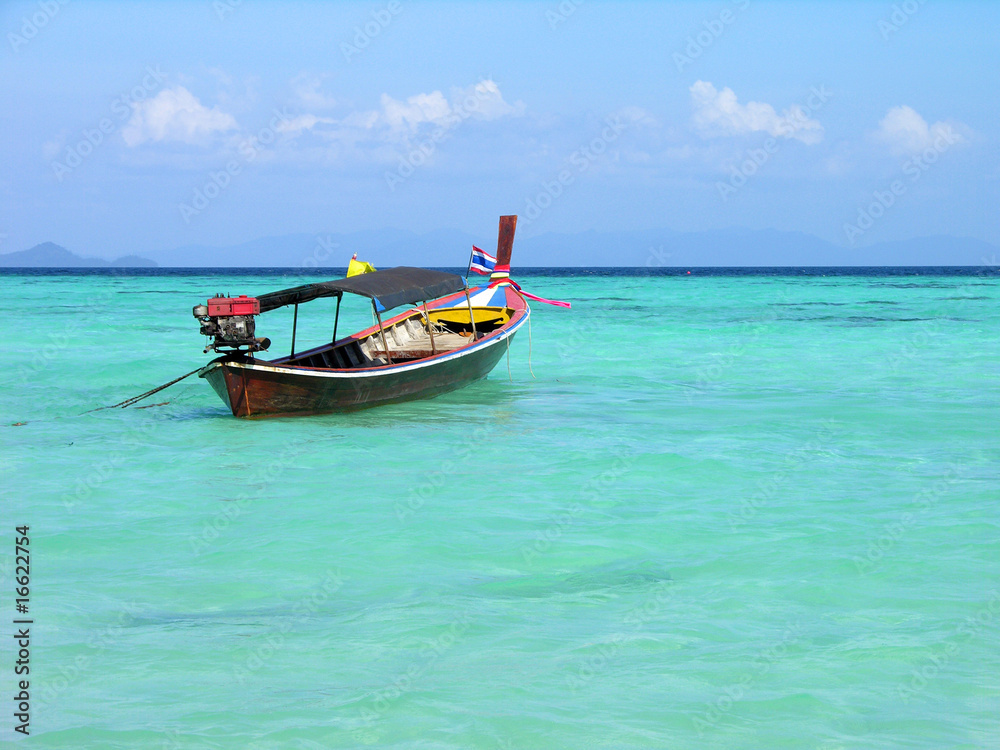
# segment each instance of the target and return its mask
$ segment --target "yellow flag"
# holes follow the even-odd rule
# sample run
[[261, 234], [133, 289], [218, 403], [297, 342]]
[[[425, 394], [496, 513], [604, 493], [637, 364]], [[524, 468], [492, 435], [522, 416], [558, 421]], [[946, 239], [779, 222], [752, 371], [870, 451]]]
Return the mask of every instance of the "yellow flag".
[[347, 277], [351, 277], [357, 275], [376, 271], [375, 267], [370, 263], [356, 260], [355, 258], [352, 258], [349, 263], [347, 274]]

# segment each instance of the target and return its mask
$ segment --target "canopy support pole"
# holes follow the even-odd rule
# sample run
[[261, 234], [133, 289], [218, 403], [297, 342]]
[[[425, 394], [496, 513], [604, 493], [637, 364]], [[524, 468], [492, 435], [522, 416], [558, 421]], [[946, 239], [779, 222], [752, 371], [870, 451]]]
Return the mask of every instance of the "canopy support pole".
[[427, 308], [426, 301], [424, 299], [423, 306], [424, 314], [431, 345], [432, 356], [436, 353], [433, 329]]
[[474, 317], [473, 307], [472, 307], [470, 295], [468, 287], [465, 290], [465, 295], [467, 299], [470, 316], [470, 320], [472, 331], [472, 338], [473, 342], [477, 340], [477, 334]]
[[293, 328], [291, 340], [291, 347], [290, 358], [294, 358], [297, 324], [298, 306], [297, 302], [294, 306], [293, 324]]
[[387, 361], [391, 366], [392, 361], [389, 349], [387, 344], [384, 330], [381, 317], [376, 305], [374, 298], [372, 301], [373, 312], [374, 310], [378, 323], [379, 331], [381, 335], [383, 345]]
[[337, 304], [335, 316], [335, 322], [334, 326], [333, 331], [332, 343], [335, 343], [337, 339], [336, 337], [338, 324], [339, 320], [339, 314], [342, 297], [342, 293], [337, 295]]

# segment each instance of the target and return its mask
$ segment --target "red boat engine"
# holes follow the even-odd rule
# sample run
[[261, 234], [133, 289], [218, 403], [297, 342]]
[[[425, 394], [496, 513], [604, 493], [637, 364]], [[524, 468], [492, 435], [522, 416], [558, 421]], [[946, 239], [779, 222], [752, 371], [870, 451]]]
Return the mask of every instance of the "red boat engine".
[[270, 339], [255, 337], [255, 316], [260, 314], [260, 304], [258, 299], [241, 295], [237, 297], [228, 297], [221, 294], [208, 300], [206, 305], [198, 304], [193, 309], [193, 316], [201, 322], [200, 331], [203, 335], [213, 337], [213, 341], [205, 348], [205, 352], [212, 350], [241, 351], [257, 351], [269, 349]]

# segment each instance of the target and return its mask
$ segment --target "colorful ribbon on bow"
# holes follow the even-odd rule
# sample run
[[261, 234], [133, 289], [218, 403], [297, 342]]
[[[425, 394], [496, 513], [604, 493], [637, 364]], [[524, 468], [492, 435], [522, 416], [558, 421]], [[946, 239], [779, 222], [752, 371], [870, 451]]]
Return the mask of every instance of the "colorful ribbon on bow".
[[493, 287], [503, 283], [508, 283], [512, 286], [524, 297], [540, 302], [556, 306], [567, 308], [571, 308], [571, 303], [562, 301], [552, 300], [540, 297], [524, 291], [519, 284], [512, 279], [508, 278], [503, 278], [492, 282], [489, 286]]

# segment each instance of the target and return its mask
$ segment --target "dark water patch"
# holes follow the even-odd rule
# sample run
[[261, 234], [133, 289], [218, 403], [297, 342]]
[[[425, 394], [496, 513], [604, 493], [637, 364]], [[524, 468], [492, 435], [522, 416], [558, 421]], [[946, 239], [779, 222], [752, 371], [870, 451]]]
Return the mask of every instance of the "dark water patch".
[[124, 290], [115, 290], [114, 294], [164, 294], [176, 296], [177, 292], [174, 290], [137, 290], [128, 289]]
[[[180, 404], [175, 404], [175, 409], [166, 411], [166, 419], [176, 422], [202, 422], [213, 419], [228, 422], [234, 419], [229, 408], [224, 405], [222, 401], [217, 399], [218, 407], [210, 406], [194, 407], [185, 404], [182, 409]], [[213, 397], [215, 392], [207, 391], [206, 396], [209, 392]], [[247, 421], [248, 425], [253, 422]]]
[[650, 305], [634, 305], [613, 305], [601, 306], [603, 310], [638, 312], [648, 315], [652, 309]]
[[843, 302], [810, 301], [812, 302], [777, 303], [772, 303], [776, 306], [787, 306], [791, 307], [810, 306], [843, 306], [850, 303]]
[[959, 296], [957, 297], [945, 297], [941, 300], [951, 301], [963, 300], [989, 300], [993, 298], [985, 296]]
[[912, 289], [951, 289], [955, 287], [950, 284], [944, 284], [931, 282], [923, 283], [895, 283], [883, 282], [881, 283], [874, 283], [869, 286], [887, 288]]
[[552, 596], [603, 593], [618, 590], [632, 590], [668, 584], [673, 580], [669, 571], [649, 561], [633, 563], [627, 562], [609, 564], [565, 575], [530, 575], [504, 580], [495, 580], [478, 587], [494, 596], [517, 598], [542, 598]]
[[240, 626], [254, 628], [273, 627], [273, 621], [292, 617], [286, 609], [275, 607], [267, 607], [256, 610], [220, 610], [200, 612], [174, 612], [158, 611], [134, 615], [127, 623], [123, 623], [122, 627], [139, 628], [200, 628], [209, 625], [217, 625]]
[[897, 318], [874, 316], [842, 316], [828, 315], [826, 316], [819, 316], [792, 318], [787, 318], [784, 320], [800, 322], [812, 322], [833, 321], [851, 324], [869, 324], [891, 322], [913, 322], [935, 320], [937, 318]]
[[851, 316], [843, 320], [849, 324], [868, 325], [882, 323], [913, 322], [917, 322], [935, 320], [934, 318], [892, 318], [869, 316]]

